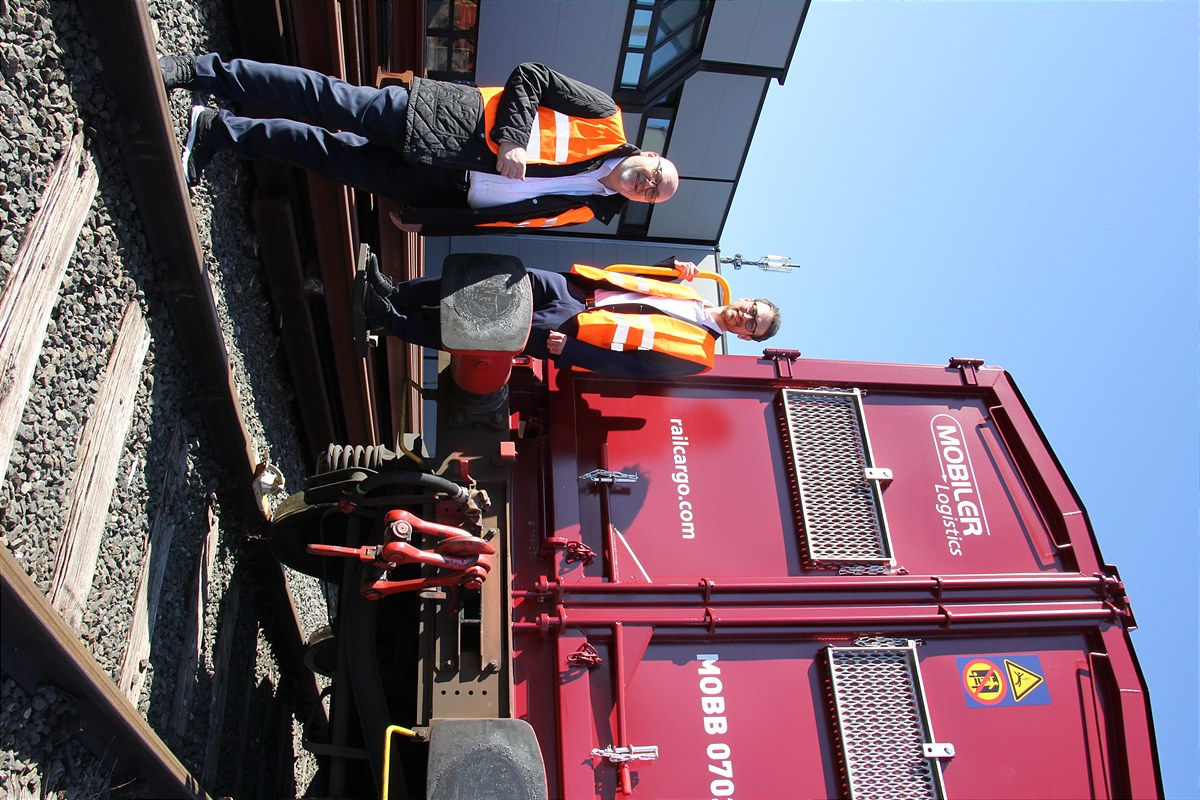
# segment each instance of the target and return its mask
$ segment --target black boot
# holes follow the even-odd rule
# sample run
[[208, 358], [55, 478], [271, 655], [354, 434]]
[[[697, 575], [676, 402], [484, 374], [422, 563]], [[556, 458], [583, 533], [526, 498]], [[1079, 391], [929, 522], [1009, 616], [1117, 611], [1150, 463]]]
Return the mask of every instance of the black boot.
[[216, 153], [216, 149], [212, 142], [212, 128], [218, 113], [198, 104], [191, 109], [190, 125], [182, 156], [182, 160], [186, 181], [189, 186], [199, 185], [201, 175]]
[[167, 56], [158, 58], [158, 65], [165, 88], [169, 91], [173, 89], [185, 89], [190, 91], [195, 90], [195, 56]]
[[375, 254], [371, 252], [366, 261], [366, 267], [367, 279], [370, 285], [378, 294], [381, 299], [389, 299], [396, 289], [395, 284], [387, 276], [383, 274], [379, 268], [378, 260]]
[[[356, 353], [361, 357], [366, 357], [370, 344], [373, 340], [376, 332], [385, 328], [387, 320], [394, 315], [394, 310], [386, 298], [380, 295], [368, 278], [369, 269], [363, 269], [356, 272], [352, 292], [352, 314], [353, 336]], [[367, 261], [368, 267], [374, 260], [373, 254]]]

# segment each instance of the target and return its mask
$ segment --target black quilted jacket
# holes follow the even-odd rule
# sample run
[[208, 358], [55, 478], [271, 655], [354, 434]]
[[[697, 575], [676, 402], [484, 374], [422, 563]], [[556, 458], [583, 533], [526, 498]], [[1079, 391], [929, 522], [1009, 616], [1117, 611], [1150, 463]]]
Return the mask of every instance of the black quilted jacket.
[[[440, 167], [496, 173], [496, 157], [485, 140], [482, 100], [477, 89], [459, 84], [416, 78], [410, 90], [403, 155], [405, 159]], [[612, 99], [599, 90], [569, 78], [541, 64], [525, 63], [512, 71], [501, 97], [495, 128], [489, 133], [494, 141], [527, 142], [539, 105], [573, 116], [604, 118], [618, 110]], [[549, 195], [530, 200], [484, 209], [447, 209], [406, 207], [401, 215], [405, 223], [423, 223], [427, 234], [468, 232], [456, 228], [497, 221], [512, 222], [551, 216], [586, 204], [600, 221], [608, 223], [628, 202], [622, 195], [584, 197]], [[573, 174], [593, 168], [609, 157], [633, 155], [641, 151], [626, 143], [611, 152], [584, 163], [565, 165], [528, 165], [527, 174], [531, 177], [549, 177]], [[498, 232], [502, 229], [483, 229], [475, 233]]]

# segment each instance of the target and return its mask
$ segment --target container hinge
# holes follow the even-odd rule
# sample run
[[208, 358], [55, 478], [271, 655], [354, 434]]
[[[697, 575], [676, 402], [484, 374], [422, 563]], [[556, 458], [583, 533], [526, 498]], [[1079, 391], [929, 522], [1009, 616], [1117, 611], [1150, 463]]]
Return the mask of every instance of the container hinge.
[[978, 378], [977, 369], [984, 365], [984, 360], [975, 358], [951, 357], [947, 365], [951, 368], [956, 368], [960, 370], [964, 384], [973, 386], [978, 384]]
[[591, 750], [591, 755], [604, 758], [615, 764], [624, 763], [636, 760], [657, 760], [659, 756], [658, 746], [641, 746], [615, 747], [611, 745], [603, 749], [595, 748]]
[[864, 470], [864, 476], [867, 481], [878, 481], [883, 486], [890, 484], [893, 479], [893, 473], [890, 468], [876, 467], [866, 467]]
[[625, 473], [618, 471], [603, 469], [596, 469], [579, 476], [579, 480], [586, 480], [593, 484], [597, 484], [612, 485], [618, 483], [636, 483], [639, 479], [638, 474]]
[[785, 378], [789, 379], [793, 377], [792, 364], [801, 357], [801, 351], [792, 349], [770, 348], [766, 348], [763, 352], [763, 359], [772, 360], [775, 362], [776, 374], [778, 378]]
[[923, 757], [933, 759], [949, 759], [955, 757], [955, 749], [953, 743], [922, 742]]

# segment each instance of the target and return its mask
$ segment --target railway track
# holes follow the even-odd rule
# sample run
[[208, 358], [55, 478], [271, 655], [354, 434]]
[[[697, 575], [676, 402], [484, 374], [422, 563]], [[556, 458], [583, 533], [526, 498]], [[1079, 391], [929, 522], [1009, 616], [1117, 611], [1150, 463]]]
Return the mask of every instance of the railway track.
[[[278, 362], [279, 335], [250, 221], [254, 215], [245, 173], [234, 164], [213, 167], [206, 187], [189, 197], [176, 154], [184, 100], [165, 96], [157, 72], [155, 53], [232, 49], [232, 7], [226, 3], [125, 0], [104, 3], [23, 0], [0, 4], [0, 101], [20, 132], [1, 153], [6, 198], [0, 283], [0, 535], [0, 563], [3, 567], [3, 714], [0, 718], [0, 796], [259, 797], [299, 796], [316, 770], [297, 743], [308, 734], [294, 718], [321, 720], [317, 686], [300, 662], [301, 635], [325, 619], [319, 585], [285, 573], [247, 542], [262, 527], [273, 490], [303, 474], [305, 456], [289, 397], [310, 393], [303, 384], [294, 390]], [[298, 619], [294, 594], [313, 604]]]

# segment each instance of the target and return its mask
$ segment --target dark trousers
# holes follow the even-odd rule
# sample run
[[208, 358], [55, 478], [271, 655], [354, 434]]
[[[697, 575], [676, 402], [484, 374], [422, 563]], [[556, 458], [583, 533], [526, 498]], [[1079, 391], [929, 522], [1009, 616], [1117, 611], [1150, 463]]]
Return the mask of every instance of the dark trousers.
[[[550, 356], [545, 344], [550, 331], [574, 332], [573, 321], [575, 316], [585, 310], [588, 291], [573, 275], [535, 269], [528, 269], [532, 292], [533, 318], [529, 340], [523, 352], [540, 359]], [[440, 330], [440, 308], [441, 290], [439, 277], [426, 277], [398, 283], [394, 292], [386, 298], [392, 306], [384, 322], [388, 333], [415, 344], [432, 349], [442, 349]]]
[[225, 63], [214, 53], [196, 58], [196, 88], [219, 97], [249, 104], [286, 118], [248, 118], [221, 110], [211, 136], [216, 149], [230, 149], [243, 158], [267, 159], [302, 168], [323, 178], [397, 200], [405, 204], [432, 207], [466, 207], [466, 193], [460, 172], [405, 161], [401, 155], [406, 131], [407, 91], [400, 87], [377, 88], [358, 86], [303, 68], [237, 59]]

